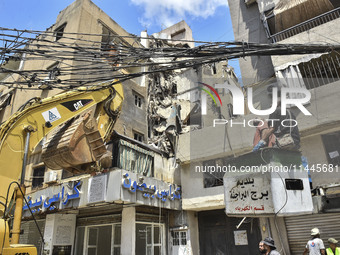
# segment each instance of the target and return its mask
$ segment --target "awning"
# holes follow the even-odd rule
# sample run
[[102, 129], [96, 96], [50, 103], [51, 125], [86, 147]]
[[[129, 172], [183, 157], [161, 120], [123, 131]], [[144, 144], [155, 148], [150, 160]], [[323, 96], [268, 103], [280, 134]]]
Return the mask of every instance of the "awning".
[[299, 24], [303, 22], [318, 16], [334, 9], [334, 7], [329, 0], [280, 0], [274, 9], [275, 19], [275, 33], [277, 33], [284, 30]]
[[276, 15], [294, 7], [295, 7], [305, 2], [310, 1], [308, 0], [280, 0], [278, 4], [275, 6], [274, 10], [274, 14]]

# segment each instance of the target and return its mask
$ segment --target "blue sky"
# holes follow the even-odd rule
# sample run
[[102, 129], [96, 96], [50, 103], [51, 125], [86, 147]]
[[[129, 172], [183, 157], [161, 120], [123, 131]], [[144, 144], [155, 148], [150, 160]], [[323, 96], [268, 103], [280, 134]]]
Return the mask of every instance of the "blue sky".
[[[192, 29], [194, 39], [200, 41], [230, 41], [234, 40], [229, 10], [227, 4], [227, 0], [124, 0], [91, 0], [128, 32], [134, 34], [139, 35], [141, 31], [147, 29], [149, 34], [155, 33], [167, 27], [184, 19]], [[0, 0], [0, 26], [10, 28], [24, 29], [43, 30], [55, 23], [55, 21], [59, 12], [73, 2], [73, 0]], [[228, 63], [234, 67], [238, 78], [240, 74], [238, 64], [238, 60], [233, 60]]]

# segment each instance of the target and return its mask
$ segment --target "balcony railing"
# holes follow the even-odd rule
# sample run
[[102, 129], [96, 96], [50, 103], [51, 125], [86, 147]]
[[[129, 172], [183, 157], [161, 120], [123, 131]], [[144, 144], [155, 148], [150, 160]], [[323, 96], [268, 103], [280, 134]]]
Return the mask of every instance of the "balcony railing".
[[313, 28], [318, 26], [336, 19], [340, 17], [340, 8], [337, 8], [333, 10], [325, 13], [294, 26], [289, 28], [270, 36], [269, 39], [270, 39], [272, 43], [277, 43], [275, 42], [281, 41], [298, 34], [309, 30]]

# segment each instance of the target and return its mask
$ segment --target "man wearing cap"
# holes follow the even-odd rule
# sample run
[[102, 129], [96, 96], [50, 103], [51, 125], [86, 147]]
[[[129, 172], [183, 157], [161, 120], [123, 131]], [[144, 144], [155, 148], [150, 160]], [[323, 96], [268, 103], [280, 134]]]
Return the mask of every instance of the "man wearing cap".
[[313, 228], [311, 231], [311, 233], [312, 239], [308, 241], [304, 252], [303, 255], [306, 255], [308, 252], [309, 254], [310, 255], [325, 255], [325, 247], [323, 242], [320, 238], [320, 232], [318, 228]]
[[262, 241], [263, 245], [264, 251], [266, 251], [265, 255], [280, 255], [280, 254], [277, 250], [276, 252], [276, 247], [274, 243], [274, 241], [271, 237], [267, 237]]
[[338, 241], [337, 240], [333, 238], [329, 238], [328, 240], [330, 248], [329, 247], [326, 251], [327, 255], [340, 255], [340, 248], [338, 247], [337, 246]]

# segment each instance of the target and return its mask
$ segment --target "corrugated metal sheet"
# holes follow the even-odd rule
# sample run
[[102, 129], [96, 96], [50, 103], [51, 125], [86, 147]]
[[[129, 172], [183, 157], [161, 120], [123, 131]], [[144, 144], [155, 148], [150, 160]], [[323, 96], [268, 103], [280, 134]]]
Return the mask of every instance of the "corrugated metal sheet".
[[307, 243], [310, 238], [311, 229], [315, 227], [319, 228], [321, 235], [321, 239], [323, 240], [327, 249], [329, 247], [327, 242], [328, 238], [332, 237], [340, 241], [340, 213], [328, 213], [326, 214], [320, 214], [299, 216], [285, 217], [285, 221], [288, 237], [289, 244], [291, 252], [291, 255], [301, 255], [303, 252]]

